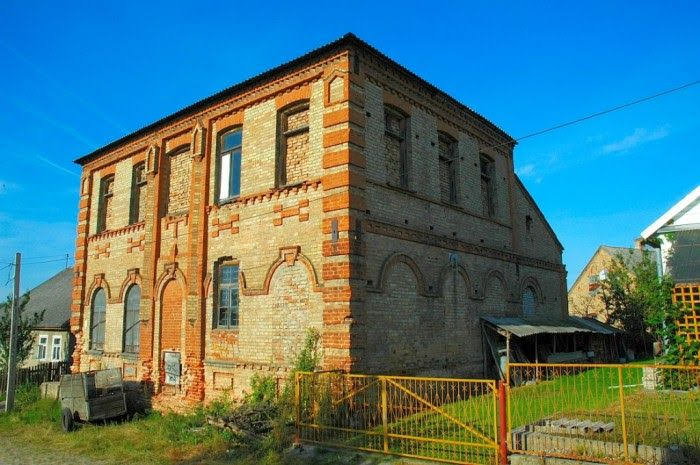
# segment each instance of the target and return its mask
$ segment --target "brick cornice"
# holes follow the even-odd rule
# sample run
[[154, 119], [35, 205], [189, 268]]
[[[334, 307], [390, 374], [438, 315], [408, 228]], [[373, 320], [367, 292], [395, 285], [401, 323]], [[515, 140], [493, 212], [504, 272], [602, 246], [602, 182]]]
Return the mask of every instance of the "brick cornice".
[[239, 197], [232, 201], [220, 204], [212, 204], [207, 207], [207, 213], [250, 205], [267, 201], [277, 200], [281, 198], [285, 198], [300, 193], [305, 193], [311, 190], [316, 191], [321, 185], [321, 179], [313, 179], [291, 186], [271, 189]]
[[473, 244], [458, 240], [390, 224], [374, 220], [365, 220], [364, 225], [364, 232], [425, 244], [446, 249], [495, 259], [532, 267], [540, 268], [561, 273], [565, 272], [564, 265], [533, 258], [513, 253]]
[[88, 238], [88, 242], [92, 243], [103, 239], [116, 237], [120, 236], [145, 229], [145, 222], [141, 222], [137, 223], [120, 228], [111, 230], [104, 231], [100, 233], [92, 235]]

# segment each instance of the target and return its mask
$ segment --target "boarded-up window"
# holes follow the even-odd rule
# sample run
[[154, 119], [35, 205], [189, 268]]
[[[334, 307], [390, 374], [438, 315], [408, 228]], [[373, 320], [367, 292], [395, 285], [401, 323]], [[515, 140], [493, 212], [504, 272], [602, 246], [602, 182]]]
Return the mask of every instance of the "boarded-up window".
[[495, 210], [493, 195], [494, 188], [493, 184], [494, 174], [494, 161], [484, 155], [483, 154], [480, 158], [481, 193], [483, 214], [490, 217], [494, 216]]
[[139, 353], [140, 331], [140, 303], [141, 293], [139, 285], [132, 285], [127, 292], [125, 300], [124, 320], [123, 341], [123, 351], [127, 353]]
[[106, 300], [105, 291], [101, 288], [94, 292], [91, 308], [90, 331], [90, 349], [95, 350], [104, 350], [106, 319]]
[[97, 233], [110, 229], [113, 221], [113, 197], [114, 175], [110, 175], [102, 178], [100, 182], [100, 194], [98, 207], [97, 228]]
[[145, 192], [146, 186], [145, 163], [143, 162], [134, 165], [132, 173], [132, 179], [131, 196], [130, 209], [129, 224], [132, 224], [144, 221], [146, 208], [145, 202], [146, 198]]
[[218, 187], [219, 193], [218, 197], [219, 201], [224, 201], [230, 198], [234, 198], [240, 196], [241, 182], [242, 140], [242, 129], [236, 129], [221, 135], [219, 143], [218, 166]]
[[408, 118], [398, 110], [391, 107], [385, 107], [385, 153], [387, 176], [387, 181], [390, 185], [408, 188], [408, 182], [409, 176], [408, 167], [407, 134]]
[[188, 150], [182, 150], [168, 156], [166, 163], [164, 177], [167, 181], [166, 186], [166, 192], [164, 196], [166, 200], [166, 214], [172, 216], [179, 215], [188, 211], [189, 207], [189, 197], [191, 158]]
[[448, 203], [456, 203], [457, 199], [457, 174], [456, 141], [448, 135], [443, 133], [438, 133], [439, 157], [439, 178], [441, 201]]
[[292, 106], [280, 112], [279, 117], [278, 176], [278, 186], [300, 183], [308, 178], [309, 152], [309, 106], [307, 101]]

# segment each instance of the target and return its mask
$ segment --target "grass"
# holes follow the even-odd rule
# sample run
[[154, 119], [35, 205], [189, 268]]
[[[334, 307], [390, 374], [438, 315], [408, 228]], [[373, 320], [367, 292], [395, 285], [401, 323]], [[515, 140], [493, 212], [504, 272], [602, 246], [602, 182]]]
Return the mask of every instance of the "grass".
[[0, 414], [0, 437], [2, 443], [15, 442], [34, 450], [49, 452], [55, 451], [90, 459], [107, 461], [114, 464], [133, 464], [137, 463], [160, 464], [229, 464], [233, 465], [282, 464], [298, 465], [309, 463], [320, 465], [336, 463], [338, 458], [330, 453], [311, 459], [286, 456], [283, 452], [287, 438], [278, 443], [269, 438], [255, 444], [241, 444], [229, 433], [206, 424], [205, 419], [206, 410], [201, 409], [186, 415], [153, 413], [128, 421], [99, 424], [82, 424], [75, 432], [63, 433], [60, 424], [60, 405], [56, 400], [40, 399], [38, 389], [23, 386], [17, 391], [15, 411], [10, 414]]

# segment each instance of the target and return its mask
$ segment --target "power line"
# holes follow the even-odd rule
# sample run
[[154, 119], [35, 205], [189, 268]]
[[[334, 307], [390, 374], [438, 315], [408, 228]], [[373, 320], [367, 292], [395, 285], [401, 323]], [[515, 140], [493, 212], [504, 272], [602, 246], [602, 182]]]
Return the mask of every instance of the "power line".
[[526, 139], [534, 137], [566, 127], [607, 114], [648, 101], [672, 93], [700, 84], [700, 80], [695, 80], [679, 86], [669, 89], [609, 108], [572, 120], [562, 123], [540, 130], [518, 137], [510, 141], [494, 145], [486, 148], [497, 148], [505, 145], [509, 145]]

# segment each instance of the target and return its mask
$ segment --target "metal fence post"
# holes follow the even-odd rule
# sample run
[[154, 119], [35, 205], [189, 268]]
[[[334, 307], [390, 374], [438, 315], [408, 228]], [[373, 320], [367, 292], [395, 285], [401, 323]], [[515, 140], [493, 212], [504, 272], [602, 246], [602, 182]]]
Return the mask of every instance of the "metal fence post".
[[625, 410], [624, 390], [623, 385], [623, 381], [622, 366], [618, 365], [619, 394], [620, 398], [621, 418], [622, 433], [623, 437], [624, 456], [626, 461], [629, 461], [628, 441], [627, 434], [627, 430]]
[[383, 449], [385, 453], [389, 453], [388, 438], [388, 420], [387, 403], [386, 380], [384, 377], [381, 377], [381, 398], [382, 420], [383, 442]]
[[507, 413], [506, 390], [505, 384], [503, 380], [499, 380], [498, 392], [499, 400], [499, 432], [500, 430], [499, 439], [499, 461], [500, 465], [508, 465], [508, 445], [507, 438], [508, 434]]
[[301, 441], [301, 389], [300, 383], [301, 377], [301, 373], [297, 372], [295, 374], [295, 414], [295, 437], [294, 442], [297, 446]]

